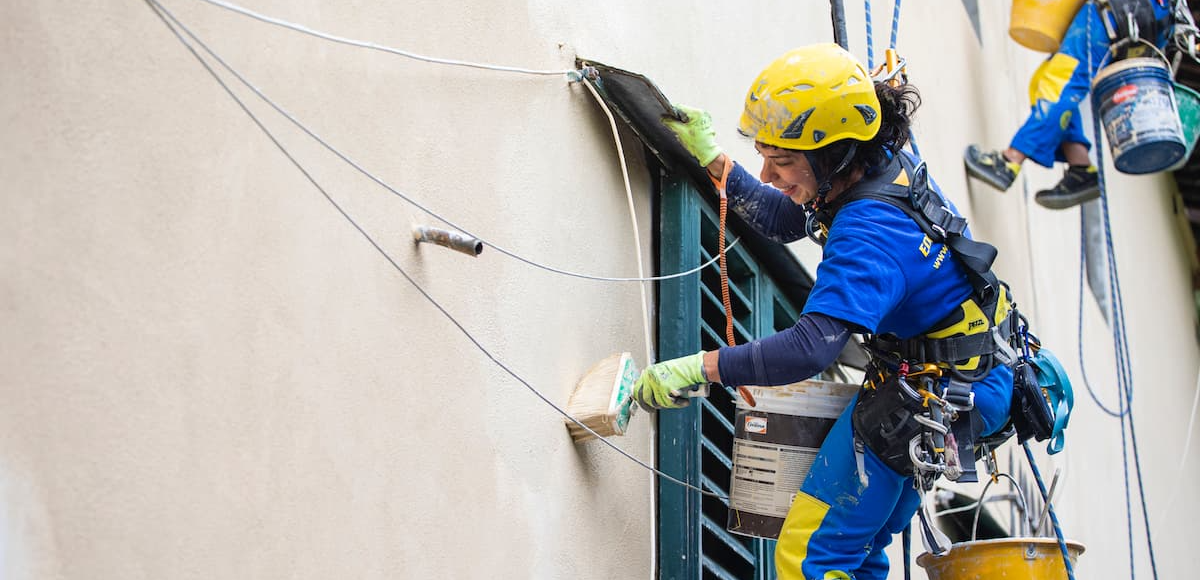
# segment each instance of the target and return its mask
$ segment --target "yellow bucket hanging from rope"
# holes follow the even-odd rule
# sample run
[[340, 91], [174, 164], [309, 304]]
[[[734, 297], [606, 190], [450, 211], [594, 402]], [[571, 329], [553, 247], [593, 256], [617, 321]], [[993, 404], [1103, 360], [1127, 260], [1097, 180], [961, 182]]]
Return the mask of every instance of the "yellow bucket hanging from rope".
[[[926, 552], [917, 558], [917, 564], [925, 568], [929, 580], [1051, 580], [1066, 579], [1067, 575], [1059, 545], [1054, 538], [1034, 537], [1022, 537], [971, 541], [954, 544], [948, 554], [938, 557]], [[1085, 547], [1077, 542], [1066, 541], [1067, 549], [1073, 566]]]
[[1021, 45], [1036, 51], [1050, 53], [1057, 51], [1068, 27], [1086, 0], [1013, 0], [1012, 5], [1009, 33], [1010, 37]]

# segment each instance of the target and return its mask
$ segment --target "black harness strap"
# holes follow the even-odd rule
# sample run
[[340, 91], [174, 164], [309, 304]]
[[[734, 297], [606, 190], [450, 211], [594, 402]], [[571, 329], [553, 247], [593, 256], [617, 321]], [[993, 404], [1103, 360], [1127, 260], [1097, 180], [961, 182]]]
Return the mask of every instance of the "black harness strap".
[[[877, 200], [902, 210], [921, 230], [931, 242], [942, 244], [964, 270], [972, 289], [970, 300], [986, 318], [987, 327], [976, 333], [937, 338], [928, 336], [954, 327], [953, 312], [922, 335], [904, 340], [894, 335], [872, 335], [866, 343], [875, 355], [868, 369], [869, 385], [864, 384], [852, 417], [856, 437], [899, 474], [917, 474], [915, 447], [922, 440], [945, 460], [943, 475], [962, 482], [976, 481], [974, 442], [984, 426], [974, 403], [971, 383], [986, 377], [998, 361], [1003, 361], [1002, 344], [1007, 342], [1011, 325], [996, 316], [1009, 316], [1007, 310], [1001, 314], [997, 310], [1007, 307], [1006, 288], [990, 269], [998, 253], [995, 247], [966, 236], [967, 220], [951, 212], [948, 203], [932, 188], [924, 162], [918, 164], [900, 152], [882, 171], [859, 182], [814, 217], [828, 226], [839, 208], [861, 199]], [[942, 395], [954, 417], [946, 430], [939, 430], [944, 441], [938, 442], [938, 434], [925, 423], [939, 418], [931, 412], [923, 422], [926, 402], [903, 385], [911, 362], [945, 365], [951, 378]], [[978, 357], [978, 363], [965, 372], [955, 365]], [[884, 369], [894, 362], [898, 366], [889, 372]], [[933, 485], [930, 478], [920, 485]], [[877, 375], [882, 384], [873, 384]], [[900, 357], [889, 364], [887, 358]]]
[[994, 353], [996, 349], [995, 337], [990, 331], [976, 334], [938, 339], [931, 339], [921, 336], [908, 339], [900, 339], [892, 335], [876, 335], [874, 346], [882, 351], [907, 353], [916, 360], [954, 362]]
[[[994, 246], [965, 236], [967, 220], [951, 211], [937, 192], [930, 186], [924, 162], [914, 167], [912, 160], [900, 152], [880, 175], [866, 179], [839, 196], [830, 213], [851, 202], [861, 199], [872, 199], [892, 205], [908, 215], [933, 242], [945, 244], [959, 263], [966, 269], [968, 278], [976, 294], [984, 303], [994, 298], [1000, 283], [990, 269], [999, 252]], [[894, 183], [902, 170], [910, 177], [908, 186]]]

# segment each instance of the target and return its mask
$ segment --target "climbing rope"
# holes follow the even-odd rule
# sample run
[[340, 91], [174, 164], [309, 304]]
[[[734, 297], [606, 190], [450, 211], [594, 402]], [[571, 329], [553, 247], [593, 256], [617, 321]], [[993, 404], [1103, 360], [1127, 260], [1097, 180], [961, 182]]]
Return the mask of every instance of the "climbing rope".
[[[1113, 240], [1104, 166], [1104, 157], [1101, 136], [1101, 121], [1097, 112], [1093, 112], [1093, 137], [1097, 145], [1096, 149], [1099, 186], [1105, 236], [1105, 246], [1109, 267], [1109, 281], [1112, 303], [1112, 330], [1116, 357], [1118, 395], [1124, 402], [1125, 413], [1121, 416], [1121, 427], [1123, 470], [1126, 502], [1127, 530], [1131, 580], [1135, 578], [1136, 570], [1134, 557], [1131, 488], [1129, 473], [1130, 453], [1131, 449], [1146, 533], [1146, 540], [1153, 577], [1157, 580], [1157, 568], [1148, 513], [1132, 408], [1133, 384], [1132, 366], [1126, 329], [1123, 299]], [[1088, 85], [1092, 85], [1093, 67], [1091, 44], [1093, 36], [1092, 18], [1088, 18], [1086, 31], [1088, 47]], [[1098, 10], [1095, 0], [1088, 0], [1092, 8]], [[1128, 443], [1126, 434], [1128, 428]]]
[[1086, 218], [1084, 212], [1080, 211], [1080, 262], [1078, 284], [1078, 293], [1079, 297], [1077, 313], [1077, 343], [1078, 361], [1083, 382], [1089, 395], [1099, 408], [1106, 414], [1115, 418], [1122, 418], [1129, 412], [1129, 408], [1124, 404], [1124, 400], [1118, 398], [1118, 410], [1113, 412], [1099, 397], [1092, 386], [1087, 372], [1084, 357], [1083, 309], [1084, 297], [1084, 283], [1086, 256], [1086, 247], [1087, 243], [1085, 225]]
[[830, 0], [831, 8], [831, 16], [834, 40], [841, 48], [848, 50], [848, 41], [843, 0]]
[[[867, 59], [867, 67], [869, 71], [875, 69], [874, 58], [874, 41], [872, 8], [870, 0], [864, 0], [865, 10], [866, 37]], [[889, 47], [894, 50], [897, 46], [899, 21], [901, 10], [901, 0], [895, 0], [893, 10], [891, 31]]]
[[1069, 580], [1075, 580], [1074, 570], [1057, 515], [1052, 506], [1051, 499], [1048, 493], [1028, 442], [1024, 441], [1022, 446], [1038, 487], [1046, 506], [1063, 559], [1064, 564]]
[[875, 69], [874, 58], [874, 41], [873, 22], [872, 9], [870, 0], [864, 0], [865, 12], [865, 27], [867, 62], [867, 67], [869, 71]]
[[895, 0], [894, 4], [892, 22], [890, 41], [890, 47], [894, 49], [897, 45], [898, 39], [898, 29], [901, 10], [901, 0]]
[[[907, 61], [899, 57], [897, 49], [899, 24], [901, 11], [901, 0], [894, 0], [889, 46], [885, 51], [885, 62], [876, 67], [874, 61], [874, 46], [873, 23], [871, 0], [864, 0], [865, 12], [867, 60], [867, 68], [871, 75], [874, 82], [887, 82], [895, 87], [900, 86], [907, 83], [906, 69]], [[914, 135], [910, 128], [908, 142], [911, 151], [919, 159], [921, 154]]]

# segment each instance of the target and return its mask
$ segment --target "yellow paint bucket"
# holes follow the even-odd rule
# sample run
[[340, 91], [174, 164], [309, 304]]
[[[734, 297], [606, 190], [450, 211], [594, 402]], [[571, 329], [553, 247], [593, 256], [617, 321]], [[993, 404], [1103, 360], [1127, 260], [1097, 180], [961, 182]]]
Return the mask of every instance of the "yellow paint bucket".
[[[1044, 580], [1067, 579], [1067, 575], [1058, 543], [1054, 538], [1031, 537], [971, 541], [954, 544], [946, 555], [938, 557], [926, 552], [917, 558], [917, 564], [925, 568], [929, 580], [999, 580], [1003, 579]], [[1066, 545], [1073, 566], [1085, 548], [1081, 543], [1067, 541]]]
[[1010, 37], [1021, 45], [1036, 51], [1050, 53], [1057, 51], [1068, 27], [1085, 0], [1013, 0], [1012, 4], [1009, 33]]

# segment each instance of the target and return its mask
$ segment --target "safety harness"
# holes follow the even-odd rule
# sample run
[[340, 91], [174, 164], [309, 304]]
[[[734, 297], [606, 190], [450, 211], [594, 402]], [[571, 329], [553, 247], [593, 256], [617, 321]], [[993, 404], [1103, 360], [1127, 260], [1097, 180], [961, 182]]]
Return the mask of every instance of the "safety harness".
[[812, 208], [810, 236], [823, 244], [836, 211], [855, 200], [873, 199], [900, 209], [918, 225], [928, 240], [928, 248], [942, 244], [940, 259], [947, 253], [962, 266], [973, 289], [969, 297], [948, 315], [916, 338], [901, 338], [892, 334], [867, 334], [865, 344], [872, 357], [852, 416], [860, 479], [866, 485], [863, 456], [867, 447], [898, 473], [914, 476], [919, 489], [927, 492], [939, 476], [962, 482], [975, 481], [976, 435], [982, 430], [981, 418], [974, 406], [972, 386], [1001, 364], [1014, 367], [1014, 392], [1009, 425], [983, 443], [992, 448], [1015, 434], [1022, 441], [1031, 437], [1040, 441], [1054, 436], [1061, 444], [1061, 428], [1065, 427], [1065, 412], [1056, 434], [1056, 413], [1049, 406], [1039, 380], [1037, 358], [1041, 344], [1028, 331], [1027, 321], [1016, 309], [1008, 287], [990, 270], [998, 251], [992, 245], [966, 237], [967, 220], [951, 211], [930, 183], [926, 166], [900, 153], [878, 173], [867, 177], [823, 207]]
[[[1017, 311], [1008, 287], [990, 270], [998, 252], [992, 245], [966, 237], [967, 220], [951, 211], [930, 183], [926, 166], [901, 153], [894, 156], [881, 172], [868, 176], [827, 204], [821, 196], [808, 217], [809, 236], [823, 246], [836, 211], [855, 200], [872, 199], [894, 206], [910, 217], [925, 234], [927, 252], [940, 243], [939, 261], [947, 252], [961, 265], [972, 288], [971, 295], [952, 312], [919, 336], [905, 339], [892, 334], [868, 334], [864, 342], [871, 356], [852, 417], [857, 468], [862, 486], [868, 486], [864, 455], [867, 447], [897, 473], [914, 476], [914, 487], [923, 495], [941, 475], [959, 482], [979, 481], [974, 467], [978, 456], [988, 461], [989, 473], [996, 474], [993, 450], [1014, 434], [1019, 440], [1053, 438], [1049, 452], [1055, 453], [1062, 449], [1062, 435], [1072, 403], [1069, 382], [1057, 361], [1028, 330], [1027, 320]], [[998, 364], [1013, 366], [1014, 384], [1009, 421], [997, 434], [975, 441], [982, 429], [981, 416], [975, 407], [972, 384], [985, 378]], [[923, 539], [931, 551], [939, 555], [949, 551], [949, 542], [931, 524], [924, 508], [918, 510]]]

